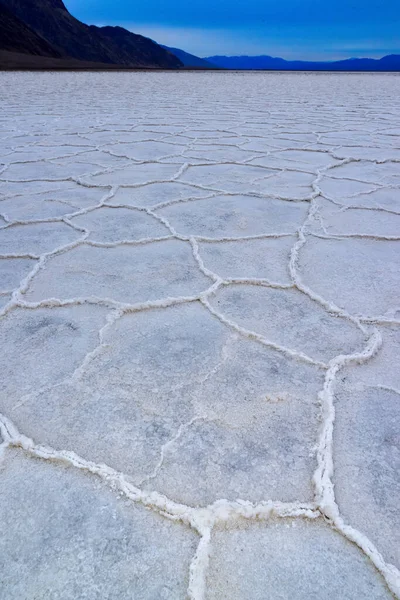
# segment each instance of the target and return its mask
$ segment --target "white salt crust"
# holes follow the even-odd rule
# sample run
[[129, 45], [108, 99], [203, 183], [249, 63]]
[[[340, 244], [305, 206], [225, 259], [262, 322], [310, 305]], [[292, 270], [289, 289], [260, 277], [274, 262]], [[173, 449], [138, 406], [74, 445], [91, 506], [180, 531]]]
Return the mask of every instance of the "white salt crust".
[[[336, 76], [314, 76], [318, 92], [315, 107], [295, 109], [299, 83], [306, 95], [309, 76], [296, 80], [296, 91], [292, 90], [293, 75], [252, 76], [253, 84], [262, 98], [269, 98], [268, 109], [255, 101], [243, 110], [237, 76], [220, 74], [178, 74], [194, 84], [204, 103], [183, 117], [170, 107], [167, 121], [156, 99], [146, 100], [139, 90], [132, 93], [128, 76], [116, 75], [127, 93], [135, 94], [137, 114], [126, 113], [123, 94], [113, 115], [101, 114], [102, 103], [115, 100], [114, 91], [101, 95], [103, 75], [94, 75], [95, 92], [85, 88], [99, 112], [96, 123], [84, 105], [79, 107], [79, 119], [71, 125], [68, 106], [55, 94], [61, 122], [55, 122], [47, 115], [23, 119], [17, 93], [12, 97], [12, 109], [0, 124], [0, 264], [18, 266], [14, 279], [8, 276], [0, 298], [4, 300], [0, 317], [5, 320], [20, 310], [29, 311], [86, 305], [103, 307], [108, 314], [98, 333], [98, 344], [88, 352], [67, 381], [84, 381], [88, 368], [107, 347], [107, 335], [125, 315], [199, 302], [213, 318], [244, 340], [252, 341], [293, 361], [313, 366], [324, 375], [324, 384], [318, 395], [321, 419], [313, 480], [314, 498], [311, 502], [266, 500], [259, 502], [219, 499], [205, 507], [184, 505], [149, 487], [163, 467], [166, 456], [195, 422], [200, 426], [207, 415], [199, 414], [180, 424], [175, 434], [161, 446], [158, 463], [136, 486], [128, 475], [105, 464], [90, 461], [71, 451], [39, 443], [21, 433], [8, 415], [0, 415], [0, 452], [21, 447], [30, 457], [64, 464], [94, 475], [128, 499], [196, 531], [201, 538], [191, 563], [187, 595], [192, 600], [205, 600], [213, 530], [220, 526], [235, 528], [243, 521], [268, 521], [272, 519], [325, 519], [328, 525], [358, 546], [375, 566], [396, 598], [400, 598], [400, 571], [386, 561], [376, 546], [361, 532], [344, 521], [335, 498], [335, 473], [333, 439], [335, 420], [335, 387], [343, 369], [368, 363], [378, 356], [382, 345], [381, 324], [400, 325], [400, 305], [383, 306], [378, 281], [375, 302], [360, 299], [361, 312], [352, 310], [335, 289], [341, 286], [340, 272], [335, 271], [335, 254], [328, 258], [335, 279], [332, 288], [308, 283], [313, 270], [311, 246], [326, 241], [375, 244], [383, 253], [400, 239], [381, 219], [378, 234], [372, 231], [375, 215], [400, 215], [398, 164], [400, 160], [392, 131], [398, 118], [397, 79], [381, 75], [380, 114], [374, 94], [376, 80], [362, 75], [353, 80]], [[237, 286], [265, 288], [297, 293], [338, 321], [354, 328], [362, 341], [349, 353], [322, 360], [242, 326], [218, 307], [219, 293]], [[125, 288], [102, 283], [99, 294], [66, 296], [53, 266], [61, 256], [67, 260], [75, 249], [129, 249], [134, 263], [136, 248], [162, 248], [173, 241], [188, 252], [187, 273], [176, 275], [185, 294], [166, 294], [149, 299], [150, 292], [135, 279], [140, 299], [130, 303]], [[202, 248], [235, 247], [242, 244], [249, 248], [257, 240], [292, 240], [291, 250], [285, 258], [287, 270], [279, 283], [266, 277], [226, 277], [211, 269]], [[364, 230], [342, 231], [336, 214], [330, 231], [330, 215], [321, 209], [321, 201], [330, 202], [344, 214], [362, 210]], [[180, 106], [172, 74], [137, 74], [144, 87], [164, 84], [171, 103]], [[31, 75], [7, 74], [10, 90], [39, 85], [42, 90], [52, 86], [48, 74]], [[335, 119], [319, 101], [327, 99], [322, 83], [337, 89], [348, 86], [347, 105], [334, 107]], [[217, 111], [211, 99], [204, 95], [203, 86], [221, 85], [221, 79], [233, 95]], [[279, 100], [269, 97], [266, 82], [293, 99], [289, 112]], [[354, 85], [363, 85], [366, 93], [362, 108], [352, 114]], [[139, 233], [131, 238], [123, 217], [140, 215]], [[117, 239], [104, 220], [111, 212], [125, 238]], [[42, 217], [41, 210], [53, 203], [61, 213]], [[52, 229], [64, 232], [56, 246], [46, 232]], [[397, 272], [392, 266], [385, 282], [394, 283]], [[48, 296], [49, 281], [61, 295]], [[81, 76], [72, 74], [71, 85], [81, 85]], [[38, 211], [34, 218], [21, 218], [31, 214], [37, 199]], [[33, 104], [42, 109], [43, 98], [36, 96]], [[227, 259], [216, 254], [214, 265]], [[259, 211], [257, 221], [252, 221], [252, 211]]]

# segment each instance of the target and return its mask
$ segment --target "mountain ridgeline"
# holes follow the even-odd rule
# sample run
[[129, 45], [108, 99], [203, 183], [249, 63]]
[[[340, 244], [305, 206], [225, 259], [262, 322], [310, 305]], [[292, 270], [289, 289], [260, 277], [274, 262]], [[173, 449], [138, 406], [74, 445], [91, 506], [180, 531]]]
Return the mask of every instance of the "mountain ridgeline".
[[[156, 68], [175, 69], [183, 66], [179, 58], [153, 41], [143, 36], [135, 34], [121, 27], [105, 27], [89, 26], [79, 21], [70, 14], [61, 0], [0, 0], [0, 52], [8, 54], [13, 53], [62, 59], [68, 64], [72, 63], [78, 65], [78, 61], [100, 65], [114, 67], [118, 65], [124, 68]], [[7, 58], [3, 56], [0, 66]], [[38, 58], [37, 63], [40, 68], [41, 62]], [[57, 62], [62, 66], [63, 60]]]
[[169, 51], [173, 54], [180, 59], [184, 66], [195, 69], [218, 69], [218, 67], [205, 59], [200, 58], [192, 54], [186, 52], [180, 49], [161, 45], [161, 47]]
[[302, 71], [379, 71], [383, 72], [388, 71], [400, 71], [400, 55], [389, 55], [380, 59], [362, 58], [352, 58], [344, 60], [327, 62], [307, 61], [288, 61], [281, 58], [263, 55], [261, 56], [211, 56], [204, 59], [222, 69], [237, 70], [251, 70]]
[[204, 69], [295, 71], [400, 71], [400, 55], [392, 55], [377, 59], [363, 58], [328, 62], [302, 61], [288, 61], [281, 58], [268, 56], [212, 56], [205, 58], [200, 58], [180, 49], [163, 46], [148, 38], [131, 32], [121, 27], [86, 25], [71, 15], [62, 0], [0, 0], [0, 69], [128, 69], [132, 68], [161, 69]]

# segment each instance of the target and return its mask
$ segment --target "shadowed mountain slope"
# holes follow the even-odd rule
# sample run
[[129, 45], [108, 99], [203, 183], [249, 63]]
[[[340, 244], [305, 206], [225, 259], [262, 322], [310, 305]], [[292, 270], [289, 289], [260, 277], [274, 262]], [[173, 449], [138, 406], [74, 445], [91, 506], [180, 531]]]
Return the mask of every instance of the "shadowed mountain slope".
[[182, 62], [185, 67], [199, 68], [206, 69], [214, 69], [218, 68], [216, 65], [212, 64], [206, 60], [191, 54], [180, 49], [161, 45], [161, 47], [167, 50], [173, 54]]
[[46, 41], [0, 3], [0, 50], [9, 51], [27, 54], [51, 57], [57, 58], [62, 55]]
[[[77, 59], [83, 61], [93, 61], [99, 63], [117, 64], [128, 67], [180, 68], [182, 64], [178, 58], [148, 38], [132, 33], [120, 27], [105, 27], [89, 26], [76, 19], [70, 14], [61, 0], [0, 0], [0, 5], [4, 6], [17, 17], [48, 42], [61, 56]], [[16, 48], [8, 48], [16, 51]]]

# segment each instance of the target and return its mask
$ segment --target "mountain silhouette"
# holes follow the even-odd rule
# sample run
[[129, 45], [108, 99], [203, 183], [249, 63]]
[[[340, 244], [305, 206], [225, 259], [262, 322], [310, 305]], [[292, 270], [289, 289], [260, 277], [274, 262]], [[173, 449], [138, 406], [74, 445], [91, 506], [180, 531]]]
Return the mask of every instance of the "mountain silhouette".
[[[48, 45], [42, 49], [42, 56], [49, 56], [54, 52], [53, 56], [112, 65], [119, 65], [124, 67], [171, 68], [178, 68], [182, 66], [181, 61], [174, 55], [146, 37], [132, 33], [121, 27], [105, 27], [89, 26], [79, 21], [70, 14], [61, 0], [0, 0], [0, 5], [3, 11], [8, 11], [8, 18], [7, 51], [31, 53], [28, 47], [21, 48], [20, 35], [22, 26], [17, 27], [17, 22], [24, 24]], [[31, 54], [38, 54], [39, 43], [36, 39], [35, 51]], [[14, 25], [10, 21], [10, 17], [14, 17]], [[3, 44], [3, 40], [1, 46], [4, 51]]]
[[131, 32], [121, 27], [86, 25], [71, 15], [61, 0], [0, 0], [0, 68], [94, 68], [105, 69], [128, 68], [153, 68], [176, 69], [180, 68], [299, 71], [400, 71], [400, 55], [389, 55], [380, 59], [364, 58], [355, 58], [337, 61], [289, 61], [282, 58], [264, 55], [260, 56], [211, 56], [204, 58], [197, 57], [180, 49], [160, 45], [148, 38]]
[[364, 58], [352, 58], [344, 60], [327, 62], [311, 61], [288, 61], [282, 58], [265, 55], [259, 56], [210, 56], [203, 59], [223, 69], [244, 70], [280, 70], [303, 71], [400, 71], [400, 55], [389, 55], [380, 59]]

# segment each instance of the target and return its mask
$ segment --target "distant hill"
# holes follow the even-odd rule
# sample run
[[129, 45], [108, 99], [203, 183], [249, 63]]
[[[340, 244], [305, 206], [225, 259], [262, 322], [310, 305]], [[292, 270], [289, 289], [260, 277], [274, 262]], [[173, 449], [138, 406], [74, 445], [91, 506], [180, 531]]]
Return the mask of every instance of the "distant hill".
[[238, 70], [283, 70], [306, 71], [400, 71], [400, 55], [389, 55], [380, 59], [362, 58], [354, 58], [338, 61], [327, 62], [299, 61], [288, 61], [278, 57], [273, 57], [265, 55], [261, 56], [211, 56], [204, 59], [214, 64], [220, 68]]
[[[181, 61], [174, 55], [146, 37], [132, 33], [120, 27], [105, 27], [89, 26], [76, 19], [70, 14], [61, 0], [0, 0], [0, 5], [3, 11], [7, 10], [10, 15], [24, 24], [34, 33], [48, 43], [48, 48], [43, 47], [43, 56], [49, 56], [50, 47], [56, 52], [55, 56], [65, 58], [113, 65], [117, 64], [124, 67], [171, 68], [183, 67]], [[10, 21], [8, 26], [7, 47], [2, 49], [14, 52], [22, 52], [20, 36], [17, 32], [16, 21], [13, 26]]]
[[161, 45], [161, 47], [169, 51], [177, 57], [182, 62], [184, 66], [188, 67], [206, 69], [214, 69], [218, 68], [216, 65], [212, 64], [206, 60], [186, 52], [180, 49]]

